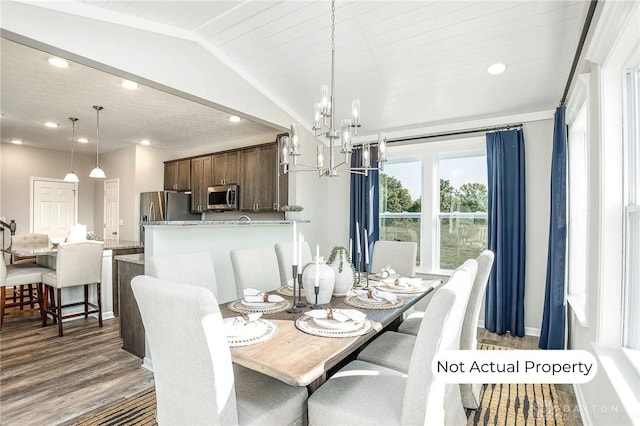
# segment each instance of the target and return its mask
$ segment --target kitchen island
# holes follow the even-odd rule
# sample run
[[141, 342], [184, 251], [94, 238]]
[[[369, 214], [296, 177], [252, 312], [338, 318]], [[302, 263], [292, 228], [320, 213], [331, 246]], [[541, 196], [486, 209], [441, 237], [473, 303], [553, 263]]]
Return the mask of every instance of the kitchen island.
[[291, 242], [293, 238], [293, 224], [298, 223], [298, 231], [303, 231], [301, 225], [310, 221], [270, 220], [219, 220], [211, 221], [145, 222], [145, 256], [202, 252], [207, 252], [211, 255], [215, 271], [219, 295], [219, 304], [237, 299], [235, 281], [230, 256], [230, 249], [269, 246], [282, 242]]

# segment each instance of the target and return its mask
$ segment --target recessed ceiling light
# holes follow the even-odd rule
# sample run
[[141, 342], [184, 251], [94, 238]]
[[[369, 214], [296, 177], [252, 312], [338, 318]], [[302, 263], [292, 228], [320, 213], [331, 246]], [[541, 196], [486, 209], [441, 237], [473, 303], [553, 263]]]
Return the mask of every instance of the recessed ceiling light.
[[82, 137], [81, 138], [77, 138], [77, 142], [82, 143], [87, 143], [90, 141], [86, 138]]
[[487, 68], [487, 71], [489, 74], [496, 75], [503, 73], [506, 70], [507, 66], [503, 63], [494, 63]]
[[140, 141], [140, 144], [143, 145], [147, 146], [151, 144], [151, 141], [147, 139], [144, 139]]
[[123, 88], [134, 90], [138, 88], [138, 84], [135, 82], [128, 80], [123, 80], [121, 83], [122, 87], [125, 87]]
[[13, 139], [9, 141], [13, 144], [19, 145], [23, 143], [23, 141], [18, 139]]
[[59, 68], [67, 68], [69, 67], [69, 63], [65, 60], [61, 58], [57, 57], [53, 57], [48, 59], [48, 62], [52, 65]]
[[229, 120], [232, 122], [236, 123], [241, 121], [241, 118], [237, 116], [233, 115], [229, 117]]
[[44, 123], [45, 126], [51, 128], [56, 128], [60, 126], [57, 123], [49, 121], [48, 121]]

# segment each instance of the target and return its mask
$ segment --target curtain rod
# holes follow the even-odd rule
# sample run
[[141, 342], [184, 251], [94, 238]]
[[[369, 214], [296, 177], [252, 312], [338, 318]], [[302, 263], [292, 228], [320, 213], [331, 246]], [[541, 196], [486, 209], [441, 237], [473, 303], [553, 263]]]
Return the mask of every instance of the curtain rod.
[[564, 90], [560, 103], [560, 107], [565, 105], [569, 90], [578, 64], [579, 59], [581, 55], [592, 20], [598, 0], [591, 0], [587, 13], [579, 41], [573, 60], [572, 66]]
[[456, 136], [477, 133], [486, 133], [503, 130], [516, 130], [522, 128], [522, 123], [515, 123], [517, 124], [512, 124], [490, 127], [471, 129], [459, 131], [446, 132], [442, 133], [433, 134], [418, 136], [401, 138], [395, 139], [388, 139], [387, 142], [389, 143], [406, 142], [424, 139], [428, 139], [441, 137]]

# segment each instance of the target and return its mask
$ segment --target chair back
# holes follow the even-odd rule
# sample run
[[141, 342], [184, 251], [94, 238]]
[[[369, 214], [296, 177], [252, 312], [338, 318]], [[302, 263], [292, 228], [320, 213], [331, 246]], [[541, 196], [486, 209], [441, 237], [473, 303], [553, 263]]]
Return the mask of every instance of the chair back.
[[89, 241], [60, 243], [57, 250], [56, 271], [57, 288], [77, 286], [80, 285], [98, 283], [102, 281], [103, 242], [99, 241], [87, 240]]
[[273, 246], [265, 246], [265, 247], [234, 249], [230, 250], [230, 254], [236, 285], [237, 295], [239, 299], [243, 298], [244, 294], [243, 290], [247, 288], [254, 288], [265, 292], [275, 290], [280, 287], [280, 273], [275, 250]]
[[0, 264], [0, 287], [2, 287], [6, 286], [7, 272], [6, 262], [3, 253], [0, 253], [0, 259], [1, 257]]
[[233, 368], [223, 321], [216, 299], [211, 291], [202, 287], [165, 281], [145, 275], [132, 278], [131, 286], [139, 308], [153, 364], [157, 406], [157, 420], [159, 424], [238, 424], [237, 410]]
[[[50, 245], [49, 242], [49, 236], [45, 234], [28, 233], [30, 234], [23, 234], [13, 235], [11, 238], [11, 245], [10, 247], [11, 251], [17, 251], [28, 252], [40, 249], [48, 249]], [[36, 260], [35, 256], [22, 256], [12, 255], [12, 263], [36, 263]]]
[[384, 268], [388, 266], [395, 270], [398, 274], [409, 277], [415, 277], [417, 250], [417, 242], [391, 241], [385, 241], [379, 240], [374, 243], [371, 267], [371, 272], [379, 272]]
[[[471, 290], [472, 280], [471, 275], [475, 274], [474, 265], [477, 270], [477, 262], [473, 259], [468, 261], [453, 273], [447, 284], [438, 290], [427, 307], [416, 339], [409, 366], [405, 395], [412, 395], [404, 400], [402, 411], [402, 424], [426, 424], [425, 420], [432, 421], [436, 424], [445, 424], [445, 418], [454, 417], [462, 408], [458, 392], [457, 402], [454, 398], [446, 398], [446, 403], [453, 407], [445, 409], [445, 384], [436, 380], [431, 368], [433, 358], [439, 351], [459, 349], [460, 332], [464, 315]], [[446, 411], [450, 409], [456, 411], [452, 416]], [[454, 389], [459, 389], [457, 384]]]
[[[287, 243], [279, 243], [275, 244], [275, 250], [279, 269], [281, 286], [287, 286], [289, 281], [292, 277], [292, 267], [293, 245], [292, 241]], [[298, 259], [298, 273], [302, 273], [302, 268], [307, 264], [312, 262], [312, 256], [310, 248], [307, 242], [303, 240], [301, 254], [302, 259]]]
[[218, 291], [216, 278], [212, 259], [210, 254], [206, 252], [194, 252], [196, 253], [175, 254], [152, 256], [145, 257], [145, 274], [154, 277], [167, 281], [192, 285], [206, 288], [212, 291], [215, 297], [218, 298]]

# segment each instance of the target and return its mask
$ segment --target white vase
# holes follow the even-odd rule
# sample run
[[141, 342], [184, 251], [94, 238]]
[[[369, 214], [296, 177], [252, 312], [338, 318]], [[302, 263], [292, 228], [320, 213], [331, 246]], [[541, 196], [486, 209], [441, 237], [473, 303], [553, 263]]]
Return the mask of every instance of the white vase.
[[302, 211], [285, 211], [285, 220], [289, 220], [293, 221], [302, 220]]
[[[325, 263], [323, 257], [319, 257], [317, 264], [315, 259], [303, 269], [302, 280], [306, 298], [308, 303], [316, 303], [315, 287], [316, 281], [316, 277], [318, 278], [319, 290], [317, 301], [318, 304], [327, 304], [330, 302], [334, 288], [335, 278], [333, 269]], [[316, 270], [320, 271], [316, 275]]]
[[[352, 287], [353, 285], [353, 273], [354, 273], [352, 265], [348, 262], [346, 253], [343, 249], [337, 252], [332, 264], [330, 265], [334, 272], [335, 278], [335, 282], [333, 292], [333, 296], [345, 296]], [[342, 263], [342, 269], [340, 266]]]

